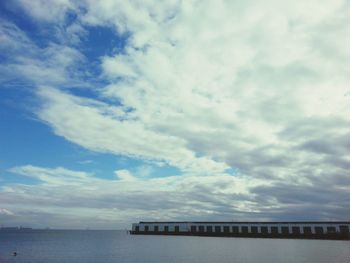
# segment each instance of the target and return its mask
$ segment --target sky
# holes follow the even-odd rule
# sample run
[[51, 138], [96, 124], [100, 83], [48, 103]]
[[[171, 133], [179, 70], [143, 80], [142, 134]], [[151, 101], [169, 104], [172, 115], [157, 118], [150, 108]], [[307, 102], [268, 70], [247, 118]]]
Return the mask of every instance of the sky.
[[0, 1], [0, 225], [5, 226], [20, 226], [60, 228], [123, 229], [138, 221], [214, 220], [219, 221], [350, 220], [350, 2], [345, 0], [228, 1], [222, 0], [169, 0], [165, 1], [143, 0], [49, 0]]

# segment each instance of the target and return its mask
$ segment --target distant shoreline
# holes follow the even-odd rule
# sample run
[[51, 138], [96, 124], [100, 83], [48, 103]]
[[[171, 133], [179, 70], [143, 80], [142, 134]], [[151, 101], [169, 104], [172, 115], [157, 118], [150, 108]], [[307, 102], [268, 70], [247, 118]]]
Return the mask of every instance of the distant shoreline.
[[0, 228], [0, 232], [21, 232], [40, 231], [128, 231], [130, 230], [122, 229], [67, 229], [49, 228], [28, 228], [10, 227], [2, 227], [4, 228]]

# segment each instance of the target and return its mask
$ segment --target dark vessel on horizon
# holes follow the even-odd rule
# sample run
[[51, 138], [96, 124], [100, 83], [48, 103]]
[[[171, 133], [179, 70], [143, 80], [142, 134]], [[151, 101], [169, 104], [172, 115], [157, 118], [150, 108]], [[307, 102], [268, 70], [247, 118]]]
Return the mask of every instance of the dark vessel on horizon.
[[22, 227], [0, 227], [0, 231], [6, 231], [10, 232], [15, 231], [30, 231], [34, 229], [29, 227], [24, 227], [20, 226]]

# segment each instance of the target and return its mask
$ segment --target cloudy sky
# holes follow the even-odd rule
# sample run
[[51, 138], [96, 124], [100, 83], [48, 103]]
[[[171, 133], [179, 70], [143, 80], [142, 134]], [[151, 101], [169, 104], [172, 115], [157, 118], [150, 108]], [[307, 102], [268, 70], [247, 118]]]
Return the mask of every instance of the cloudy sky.
[[0, 2], [0, 221], [3, 226], [21, 225], [34, 227], [115, 229], [129, 227], [132, 222], [148, 220], [348, 220], [350, 215], [350, 2], [346, 0], [234, 1], [216, 0], [186, 1], [120, 0], [15, 0]]

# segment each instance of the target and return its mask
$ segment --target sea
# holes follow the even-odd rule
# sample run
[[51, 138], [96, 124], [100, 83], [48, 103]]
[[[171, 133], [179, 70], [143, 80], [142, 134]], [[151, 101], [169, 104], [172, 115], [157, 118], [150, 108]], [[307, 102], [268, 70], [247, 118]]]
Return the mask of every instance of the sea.
[[[130, 235], [125, 231], [70, 230], [32, 230], [30, 231], [0, 231], [0, 262], [33, 263], [106, 263], [110, 262], [121, 263], [224, 263], [271, 263], [275, 262], [292, 263], [350, 263], [350, 241], [312, 240], [280, 239], [236, 238], [213, 237]], [[15, 257], [12, 252], [18, 252]]]

